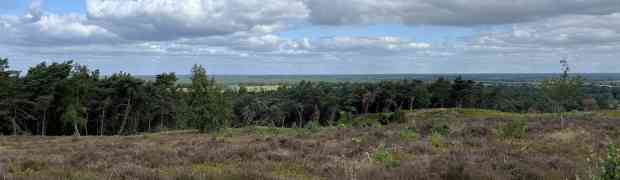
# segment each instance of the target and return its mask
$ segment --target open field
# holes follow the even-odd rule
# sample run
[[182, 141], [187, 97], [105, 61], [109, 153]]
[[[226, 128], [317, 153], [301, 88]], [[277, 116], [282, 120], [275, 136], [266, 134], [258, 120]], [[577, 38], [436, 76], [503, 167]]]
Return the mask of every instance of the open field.
[[[250, 84], [292, 84], [297, 83], [303, 80], [310, 81], [337, 82], [377, 82], [389, 80], [394, 80], [413, 79], [425, 81], [430, 81], [442, 77], [453, 79], [461, 75], [464, 79], [490, 83], [521, 83], [537, 81], [560, 76], [557, 74], [540, 74], [531, 73], [527, 74], [369, 74], [347, 75], [212, 75], [217, 81], [227, 85]], [[595, 73], [591, 74], [574, 74], [581, 76], [590, 81], [613, 83], [620, 81], [620, 74], [616, 73]], [[183, 84], [187, 84], [191, 83], [191, 78], [187, 75], [178, 75], [179, 80], [178, 83]], [[154, 81], [155, 77], [153, 76], [136, 76], [142, 79]]]
[[303, 179], [486, 179], [508, 180], [519, 179], [543, 179], [547, 180], [589, 179], [598, 172], [598, 160], [605, 156], [607, 145], [618, 140], [620, 133], [620, 112], [606, 111], [590, 113], [578, 112], [566, 113], [562, 122], [557, 114], [517, 114], [483, 110], [465, 109], [439, 109], [408, 112], [400, 123], [382, 125], [372, 119], [361, 125], [347, 123], [321, 128], [292, 129], [257, 127], [238, 129], [227, 129], [221, 132], [208, 134], [199, 134], [189, 131], [174, 132], [122, 137], [42, 137], [10, 136], [0, 137], [0, 178], [5, 179]]

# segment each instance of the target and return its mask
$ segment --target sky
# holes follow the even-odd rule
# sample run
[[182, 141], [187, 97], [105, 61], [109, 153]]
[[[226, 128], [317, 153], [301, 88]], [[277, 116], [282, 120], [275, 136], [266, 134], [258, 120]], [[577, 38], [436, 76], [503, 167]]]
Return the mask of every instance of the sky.
[[313, 0], [1, 0], [0, 5], [0, 57], [9, 58], [12, 69], [25, 70], [41, 62], [60, 62], [70, 60], [101, 70], [105, 75], [121, 71], [141, 75], [150, 75], [165, 72], [188, 74], [193, 64], [203, 64], [211, 74], [379, 74], [402, 73], [555, 73], [560, 71], [560, 60], [567, 59], [575, 73], [620, 73], [620, 1], [616, 0]]

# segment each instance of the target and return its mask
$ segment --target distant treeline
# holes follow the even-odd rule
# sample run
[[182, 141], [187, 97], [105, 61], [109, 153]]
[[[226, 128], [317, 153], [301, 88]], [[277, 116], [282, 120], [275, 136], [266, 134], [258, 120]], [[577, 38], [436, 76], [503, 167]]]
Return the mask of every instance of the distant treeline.
[[560, 77], [547, 80], [536, 87], [485, 86], [479, 83], [458, 77], [453, 80], [440, 78], [430, 83], [418, 80], [383, 81], [378, 83], [336, 83], [303, 81], [293, 85], [284, 85], [273, 91], [248, 91], [242, 87], [238, 90], [225, 89], [207, 76], [206, 70], [200, 64], [192, 68], [191, 85], [177, 85], [175, 73], [164, 73], [156, 76], [154, 81], [146, 81], [126, 73], [119, 73], [103, 77], [95, 70], [70, 62], [46, 64], [42, 63], [33, 67], [20, 76], [16, 71], [9, 71], [8, 59], [0, 59], [0, 134], [53, 135], [124, 135], [173, 129], [198, 129], [202, 131], [215, 131], [225, 127], [239, 127], [253, 125], [285, 127], [304, 127], [310, 124], [334, 125], [373, 113], [393, 114], [389, 118], [383, 119], [382, 123], [397, 120], [402, 111], [426, 108], [442, 108], [454, 107], [491, 109], [513, 112], [559, 112], [577, 110], [610, 109], [615, 108], [620, 97], [620, 89], [612, 87], [584, 86], [582, 78], [568, 76], [567, 71]]
[[[515, 74], [503, 74], [498, 74], [356, 74], [341, 75], [337, 74], [331, 75], [209, 75], [218, 81], [218, 83], [226, 85], [264, 85], [287, 84], [296, 84], [302, 81], [312, 81], [331, 82], [336, 83], [340, 82], [363, 83], [377, 83], [383, 81], [388, 81], [408, 79], [412, 79], [426, 81], [433, 81], [439, 78], [443, 78], [449, 80], [453, 80], [460, 76], [462, 79], [473, 80], [479, 82], [483, 82], [487, 84], [533, 84], [539, 81], [560, 76], [560, 73], [550, 74], [537, 74], [533, 73]], [[616, 86], [620, 84], [620, 73], [591, 73], [587, 74], [572, 74], [575, 76], [580, 76], [588, 79], [589, 83], [612, 85]], [[177, 75], [179, 84], [191, 84], [191, 75]], [[136, 76], [139, 78], [151, 81], [155, 80], [155, 76]]]

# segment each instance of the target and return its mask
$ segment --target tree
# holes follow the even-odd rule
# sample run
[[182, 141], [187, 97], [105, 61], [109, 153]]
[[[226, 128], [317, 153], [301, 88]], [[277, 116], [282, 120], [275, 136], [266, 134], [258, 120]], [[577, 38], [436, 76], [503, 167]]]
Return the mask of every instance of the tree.
[[41, 136], [45, 136], [46, 135], [47, 123], [48, 110], [50, 109], [51, 105], [54, 100], [54, 96], [50, 95], [43, 95], [45, 96], [40, 96], [35, 100], [36, 104], [36, 109], [41, 112], [42, 112], [40, 126], [40, 132]]
[[8, 59], [4, 59], [0, 58], [0, 120], [4, 119], [10, 121], [10, 126], [11, 132], [14, 136], [20, 133], [29, 133], [29, 129], [26, 128], [27, 123], [19, 120], [26, 120], [24, 119], [32, 120], [36, 119], [29, 110], [34, 106], [33, 102], [24, 97], [20, 94], [21, 84], [16, 73], [8, 70], [9, 66]]
[[562, 60], [561, 63], [563, 68], [562, 69], [563, 72], [560, 78], [553, 78], [542, 81], [540, 86], [543, 92], [548, 99], [556, 106], [555, 111], [557, 112], [575, 109], [578, 107], [579, 103], [583, 96], [583, 92], [582, 89], [584, 81], [582, 77], [570, 77], [569, 75], [570, 69], [566, 60]]
[[450, 98], [451, 86], [450, 82], [444, 78], [440, 78], [431, 84], [429, 88], [431, 93], [431, 100], [434, 107], [439, 107], [444, 108], [448, 103]]
[[579, 106], [579, 103], [583, 96], [582, 88], [584, 81], [581, 77], [569, 77], [570, 68], [566, 60], [560, 61], [562, 68], [562, 74], [560, 78], [553, 78], [545, 80], [541, 82], [540, 87], [545, 96], [553, 106], [553, 112], [560, 113], [560, 117], [563, 126], [564, 119], [563, 112], [568, 110], [575, 109]]
[[431, 95], [428, 91], [428, 88], [424, 86], [419, 86], [421, 87], [416, 87], [414, 91], [415, 91], [415, 98], [414, 107], [419, 108], [427, 108], [432, 105], [431, 99]]
[[[156, 80], [154, 84], [155, 88], [154, 96], [156, 97], [155, 101], [155, 105], [158, 112], [159, 120], [160, 126], [159, 124], [159, 129], [163, 129], [165, 126], [167, 117], [172, 117], [173, 110], [175, 106], [175, 102], [177, 98], [176, 95], [176, 89], [175, 85], [177, 80], [175, 73], [161, 73], [163, 74], [157, 75]], [[149, 120], [149, 131], [150, 129], [150, 122]]]
[[473, 92], [473, 88], [475, 84], [473, 81], [469, 80], [463, 80], [461, 76], [458, 76], [454, 81], [454, 82], [451, 87], [450, 96], [453, 102], [452, 104], [457, 107], [462, 107], [464, 103], [467, 103], [469, 99], [470, 99]]
[[9, 67], [8, 60], [7, 58], [0, 58], [0, 76], [8, 76], [7, 71]]
[[86, 123], [85, 122], [85, 118], [83, 118], [81, 114], [83, 114], [82, 109], [75, 104], [70, 104], [65, 110], [61, 117], [61, 119], [65, 122], [73, 125], [74, 133], [74, 135], [79, 136], [80, 136], [80, 130], [79, 126], [81, 126]]
[[192, 124], [202, 132], [206, 132], [217, 131], [226, 126], [230, 117], [230, 103], [221, 91], [221, 89], [215, 85], [214, 80], [209, 80], [206, 69], [199, 65], [195, 65], [192, 69], [192, 87], [190, 93], [190, 102], [189, 100], [192, 116]]
[[112, 89], [112, 93], [116, 103], [114, 107], [118, 108], [122, 108], [122, 111], [119, 111], [118, 116], [116, 116], [120, 118], [120, 125], [118, 128], [117, 134], [122, 134], [126, 133], [126, 130], [130, 120], [131, 115], [136, 113], [134, 105], [138, 104], [138, 99], [136, 97], [143, 87], [144, 81], [136, 78], [127, 73], [122, 72], [120, 73], [114, 74], [108, 79], [104, 80], [107, 87], [108, 86]]

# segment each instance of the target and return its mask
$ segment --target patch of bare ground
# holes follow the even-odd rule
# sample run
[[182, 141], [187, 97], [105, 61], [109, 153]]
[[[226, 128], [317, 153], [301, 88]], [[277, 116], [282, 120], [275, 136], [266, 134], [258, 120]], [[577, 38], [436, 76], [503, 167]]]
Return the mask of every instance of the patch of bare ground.
[[554, 115], [525, 115], [473, 110], [446, 110], [412, 112], [407, 115], [408, 122], [369, 128], [341, 127], [325, 127], [318, 131], [299, 129], [284, 129], [261, 127], [238, 129], [229, 129], [213, 134], [198, 134], [188, 131], [121, 137], [38, 137], [12, 136], [0, 137], [0, 178], [5, 179], [179, 179], [347, 179], [363, 180], [386, 179], [507, 180], [543, 180], [587, 179], [594, 171], [597, 160], [603, 156], [607, 145], [619, 137], [620, 118], [609, 116], [607, 112], [586, 115], [570, 114], [562, 121]]

